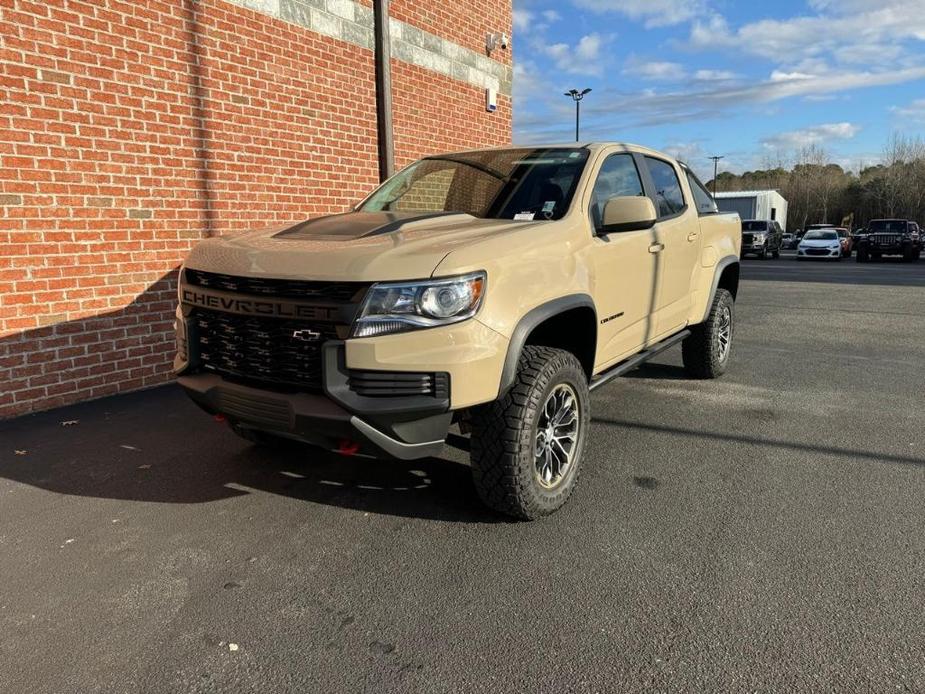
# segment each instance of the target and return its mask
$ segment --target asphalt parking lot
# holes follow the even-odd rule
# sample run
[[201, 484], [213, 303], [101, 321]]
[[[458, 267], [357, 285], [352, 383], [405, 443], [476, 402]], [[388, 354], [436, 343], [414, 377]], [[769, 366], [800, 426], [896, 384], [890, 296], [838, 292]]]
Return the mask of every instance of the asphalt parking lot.
[[593, 395], [595, 423], [579, 491], [559, 514], [538, 523], [509, 523], [481, 508], [470, 486], [464, 451], [448, 448], [445, 457], [411, 464], [339, 458], [303, 449], [267, 453], [240, 441], [168, 387], [0, 423], [0, 689], [9, 692], [302, 692], [925, 691], [925, 263], [798, 262], [791, 257], [744, 263], [732, 368], [719, 382], [686, 381], [677, 349]]

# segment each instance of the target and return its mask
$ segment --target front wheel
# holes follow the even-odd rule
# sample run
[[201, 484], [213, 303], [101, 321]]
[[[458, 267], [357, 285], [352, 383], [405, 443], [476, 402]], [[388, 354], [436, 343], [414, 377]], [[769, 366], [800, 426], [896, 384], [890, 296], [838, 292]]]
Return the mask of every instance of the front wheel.
[[682, 358], [685, 369], [690, 376], [701, 379], [710, 379], [720, 377], [726, 370], [731, 352], [734, 329], [734, 300], [729, 290], [718, 288], [709, 313], [704, 322], [691, 328], [691, 335], [684, 339], [682, 346]]
[[577, 484], [587, 429], [590, 423], [590, 408], [587, 377], [580, 363], [574, 355], [563, 350], [537, 346], [528, 346], [523, 349], [514, 385], [496, 400], [475, 410], [472, 419], [471, 464], [474, 483], [480, 497], [490, 507], [504, 514], [525, 520], [532, 520], [553, 513], [565, 504]]
[[868, 262], [869, 256], [867, 249], [862, 247], [858, 249], [856, 256], [856, 262], [859, 263]]

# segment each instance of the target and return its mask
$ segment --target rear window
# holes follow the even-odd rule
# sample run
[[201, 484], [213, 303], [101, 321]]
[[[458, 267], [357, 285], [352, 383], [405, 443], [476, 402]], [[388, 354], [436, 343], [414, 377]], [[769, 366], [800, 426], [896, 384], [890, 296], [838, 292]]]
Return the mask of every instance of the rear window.
[[767, 221], [744, 221], [742, 224], [743, 231], [753, 232], [760, 231], [767, 231], [768, 225]]

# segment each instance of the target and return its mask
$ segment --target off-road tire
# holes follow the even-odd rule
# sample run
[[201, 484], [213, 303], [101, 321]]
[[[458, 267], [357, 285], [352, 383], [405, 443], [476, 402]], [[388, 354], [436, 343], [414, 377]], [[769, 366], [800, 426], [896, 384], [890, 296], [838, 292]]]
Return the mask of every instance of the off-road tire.
[[[474, 485], [484, 503], [498, 512], [523, 520], [532, 520], [551, 514], [565, 504], [577, 485], [584, 448], [591, 420], [587, 377], [578, 359], [568, 351], [540, 346], [526, 346], [521, 355], [514, 384], [495, 401], [475, 409], [472, 414], [471, 463]], [[545, 489], [537, 479], [535, 453], [537, 423], [549, 395], [560, 383], [570, 386], [576, 396], [578, 412], [578, 429], [573, 458], [560, 483], [552, 489]]]
[[[685, 370], [690, 377], [701, 379], [712, 379], [721, 376], [726, 370], [731, 354], [735, 326], [734, 301], [730, 291], [718, 287], [705, 322], [691, 327], [691, 335], [682, 341], [682, 357]], [[729, 322], [728, 349], [723, 357], [719, 337], [722, 318], [727, 307], [729, 312]]]
[[765, 246], [758, 254], [758, 258], [763, 261], [767, 259], [768, 255], [768, 248], [766, 244]]
[[915, 249], [910, 245], [903, 249], [902, 258], [903, 262], [913, 262], [916, 260]]
[[862, 247], [857, 250], [856, 259], [856, 263], [863, 263], [869, 261], [869, 254], [867, 248]]

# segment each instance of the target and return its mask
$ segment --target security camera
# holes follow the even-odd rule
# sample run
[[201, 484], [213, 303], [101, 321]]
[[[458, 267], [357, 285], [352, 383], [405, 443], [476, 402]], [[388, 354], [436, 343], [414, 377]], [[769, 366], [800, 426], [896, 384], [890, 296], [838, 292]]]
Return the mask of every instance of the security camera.
[[509, 37], [504, 33], [489, 33], [486, 38], [486, 48], [489, 54], [500, 46], [503, 49], [507, 49], [510, 41]]

